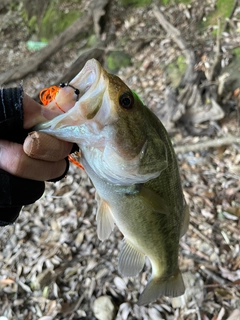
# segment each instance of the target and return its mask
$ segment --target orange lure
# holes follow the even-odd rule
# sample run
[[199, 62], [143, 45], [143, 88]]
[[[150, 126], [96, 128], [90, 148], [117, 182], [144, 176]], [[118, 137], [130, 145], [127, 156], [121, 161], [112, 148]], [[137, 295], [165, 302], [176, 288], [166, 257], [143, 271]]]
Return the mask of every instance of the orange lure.
[[[48, 105], [49, 103], [55, 99], [56, 95], [60, 89], [62, 87], [52, 86], [48, 88], [43, 88], [45, 89], [41, 90], [39, 96], [40, 100], [44, 106]], [[70, 153], [68, 156], [69, 161], [74, 164], [78, 167], [84, 170], [84, 168]], [[56, 107], [57, 106], [64, 114], [65, 112], [59, 105], [55, 100]], [[76, 156], [80, 156], [80, 152], [75, 152]], [[66, 85], [67, 87], [67, 84]]]

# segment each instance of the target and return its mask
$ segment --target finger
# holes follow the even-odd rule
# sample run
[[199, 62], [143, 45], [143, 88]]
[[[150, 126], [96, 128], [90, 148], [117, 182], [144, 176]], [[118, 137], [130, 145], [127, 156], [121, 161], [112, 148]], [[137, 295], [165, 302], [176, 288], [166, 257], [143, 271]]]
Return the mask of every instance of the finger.
[[29, 136], [25, 139], [23, 147], [24, 151], [29, 157], [41, 160], [50, 161], [58, 161], [66, 157], [71, 151], [73, 144], [69, 142], [62, 141], [54, 137], [42, 132], [33, 132], [28, 135]]
[[63, 175], [66, 169], [66, 163], [65, 159], [56, 162], [39, 160], [40, 159], [33, 159], [27, 156], [24, 151], [22, 145], [4, 140], [0, 140], [0, 168], [16, 176], [29, 179], [41, 181], [52, 180]]
[[44, 107], [43, 107], [38, 103], [26, 94], [25, 93], [23, 98], [24, 114], [24, 129], [29, 129], [33, 127], [35, 125], [39, 123], [47, 121], [47, 120], [43, 115], [43, 113]]

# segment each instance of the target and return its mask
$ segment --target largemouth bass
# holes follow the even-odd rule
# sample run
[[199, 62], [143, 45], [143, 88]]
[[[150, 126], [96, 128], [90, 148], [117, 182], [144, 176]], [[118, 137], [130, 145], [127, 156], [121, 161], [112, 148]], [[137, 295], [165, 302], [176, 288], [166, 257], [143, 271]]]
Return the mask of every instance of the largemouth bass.
[[[119, 258], [118, 265], [119, 272], [124, 276], [136, 276], [143, 268], [146, 256], [150, 260], [152, 268], [152, 275], [138, 302], [141, 305], [150, 303], [162, 295], [173, 297], [182, 295], [185, 289], [178, 263], [179, 239], [187, 231], [188, 223], [188, 210], [183, 194], [176, 156], [169, 137], [162, 123], [143, 103], [135, 93], [119, 78], [106, 72], [96, 60], [92, 59], [88, 61], [80, 72], [72, 81], [59, 91], [54, 101], [46, 107], [52, 112], [56, 112], [53, 119], [45, 123], [40, 124], [37, 129], [54, 136], [78, 144], [81, 151], [81, 162], [96, 189], [96, 197], [98, 204], [98, 209], [96, 218], [98, 237], [102, 240], [107, 239], [116, 225], [124, 236], [123, 243]], [[59, 111], [56, 107], [56, 105], [66, 112], [58, 115]]]

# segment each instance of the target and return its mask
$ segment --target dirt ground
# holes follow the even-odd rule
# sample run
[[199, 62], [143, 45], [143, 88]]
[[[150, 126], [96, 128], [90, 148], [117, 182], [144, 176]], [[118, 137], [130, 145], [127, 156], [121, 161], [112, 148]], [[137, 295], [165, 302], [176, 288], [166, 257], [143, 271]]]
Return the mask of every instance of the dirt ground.
[[[217, 147], [177, 153], [184, 192], [190, 208], [190, 225], [187, 233], [180, 241], [179, 261], [186, 285], [185, 305], [174, 310], [168, 297], [162, 297], [145, 308], [136, 305], [139, 294], [143, 289], [151, 272], [149, 262], [145, 266], [143, 271], [135, 278], [122, 278], [117, 271], [117, 263], [122, 236], [116, 228], [107, 241], [102, 242], [97, 238], [95, 216], [96, 211], [95, 190], [84, 172], [72, 164], [66, 178], [56, 183], [46, 183], [46, 189], [43, 197], [33, 204], [25, 207], [16, 223], [0, 230], [0, 319], [11, 320], [96, 319], [93, 310], [95, 301], [102, 296], [111, 297], [106, 303], [115, 308], [116, 314], [108, 319], [167, 320], [234, 320], [240, 319], [240, 233], [239, 229], [240, 209], [239, 179], [240, 147], [237, 142]], [[176, 59], [182, 55], [181, 51], [161, 27], [156, 19], [152, 7], [126, 8], [119, 6], [113, 0], [115, 8], [112, 12], [110, 19], [115, 28], [116, 39], [109, 44], [107, 50], [123, 50], [131, 55], [132, 65], [119, 70], [118, 75], [134, 90], [139, 94], [148, 107], [161, 118], [161, 112], [166, 100], [166, 91], [172, 86], [167, 71], [168, 64], [176, 64]], [[213, 64], [216, 48], [216, 35], [213, 31], [216, 25], [199, 27], [209, 13], [213, 11], [216, 3], [212, 0], [193, 1], [191, 5], [177, 4], [161, 7], [166, 17], [181, 33], [197, 54], [199, 64], [204, 65], [204, 73]], [[35, 53], [28, 50], [26, 43], [32, 37], [21, 17], [19, 6], [13, 7], [8, 6], [0, 10], [0, 34], [2, 39], [0, 49], [0, 74], [20, 64]], [[184, 122], [175, 124], [169, 131], [174, 147], [190, 145], [232, 135], [238, 136], [239, 128], [237, 100], [228, 95], [225, 101], [225, 116], [219, 121], [211, 119], [195, 127], [202, 133], [197, 135], [190, 132]], [[10, 82], [6, 86], [18, 85], [21, 81], [26, 92], [33, 96], [43, 88], [52, 84], [65, 73], [71, 64], [80, 54], [84, 46], [84, 40], [76, 40], [70, 45], [66, 46], [42, 64], [37, 71], [28, 75], [23, 79]], [[238, 7], [231, 22], [231, 26], [222, 36], [222, 53], [221, 67], [228, 65], [233, 56], [233, 49], [240, 45], [239, 22], [240, 7]], [[90, 1], [85, 1], [83, 7], [87, 10]], [[204, 130], [210, 126], [215, 130]]]

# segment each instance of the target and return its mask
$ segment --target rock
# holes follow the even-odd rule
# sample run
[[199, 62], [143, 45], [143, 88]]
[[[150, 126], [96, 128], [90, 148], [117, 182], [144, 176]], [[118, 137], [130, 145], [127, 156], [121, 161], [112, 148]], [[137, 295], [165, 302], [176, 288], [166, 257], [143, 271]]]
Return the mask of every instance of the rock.
[[113, 302], [111, 297], [107, 296], [101, 296], [94, 301], [93, 306], [93, 310], [95, 317], [99, 320], [114, 320], [117, 312], [116, 307]]
[[235, 320], [240, 319], [240, 309], [236, 309], [236, 311], [235, 309], [227, 319], [228, 320]]

